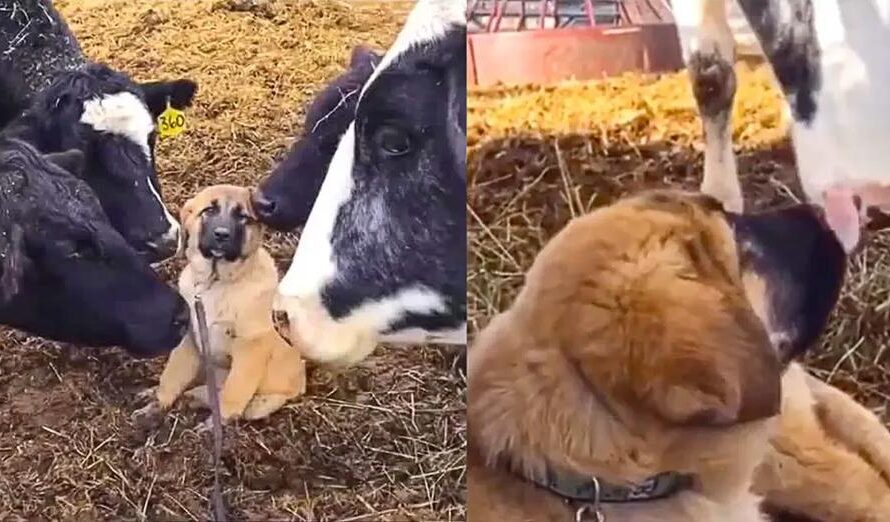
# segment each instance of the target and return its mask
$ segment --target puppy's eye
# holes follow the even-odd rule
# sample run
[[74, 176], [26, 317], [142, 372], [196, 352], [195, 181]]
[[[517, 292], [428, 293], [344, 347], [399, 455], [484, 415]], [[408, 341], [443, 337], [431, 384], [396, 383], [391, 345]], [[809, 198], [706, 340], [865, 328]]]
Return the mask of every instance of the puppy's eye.
[[375, 131], [373, 140], [379, 149], [386, 155], [394, 157], [403, 156], [411, 152], [413, 148], [413, 144], [411, 136], [402, 129], [394, 125], [384, 124]]
[[212, 214], [216, 212], [218, 208], [214, 205], [210, 205], [212, 206], [205, 207], [199, 214], [200, 216], [204, 216]]

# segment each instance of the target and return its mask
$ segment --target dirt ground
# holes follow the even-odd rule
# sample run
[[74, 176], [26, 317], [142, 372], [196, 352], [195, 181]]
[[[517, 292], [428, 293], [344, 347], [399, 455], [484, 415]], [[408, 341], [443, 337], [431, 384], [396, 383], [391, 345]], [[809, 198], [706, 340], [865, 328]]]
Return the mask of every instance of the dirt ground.
[[[469, 132], [468, 155], [468, 223], [471, 258], [468, 273], [471, 335], [511, 302], [523, 282], [523, 275], [542, 245], [571, 218], [642, 188], [673, 186], [696, 190], [701, 179], [702, 161], [700, 125], [686, 72], [656, 77], [629, 75], [600, 82], [569, 82], [553, 87], [516, 87], [471, 91], [468, 107]], [[871, 238], [863, 251], [851, 263], [843, 294], [821, 347], [812, 351], [807, 362], [815, 374], [851, 393], [885, 420], [890, 422], [890, 354], [887, 350], [890, 289], [890, 241], [885, 233]], [[739, 65], [739, 91], [735, 104], [734, 135], [747, 208], [760, 209], [778, 205], [800, 196], [779, 97], [766, 69]]]
[[[175, 209], [202, 186], [219, 183], [254, 184], [280, 159], [297, 131], [304, 105], [325, 80], [343, 69], [353, 45], [364, 43], [383, 50], [394, 38], [411, 4], [403, 1], [283, 0], [248, 0], [133, 2], [126, 0], [59, 0], [57, 4], [91, 59], [108, 63], [142, 80], [188, 76], [200, 84], [184, 135], [158, 144], [159, 170], [165, 197]], [[456, 520], [464, 518], [465, 382], [455, 367], [456, 351], [437, 347], [383, 348], [359, 367], [337, 374], [311, 367], [307, 395], [264, 422], [239, 424], [227, 430], [222, 486], [232, 520]], [[135, 361], [117, 349], [77, 349], [6, 330], [0, 337], [0, 520], [207, 520], [212, 477], [208, 439], [192, 431], [207, 414], [178, 407], [158, 426], [137, 426], [129, 416], [139, 405], [135, 394], [156, 383], [164, 360]], [[268, 244], [283, 271], [296, 244], [294, 235], [274, 234]], [[182, 265], [170, 261], [162, 271], [173, 279]]]

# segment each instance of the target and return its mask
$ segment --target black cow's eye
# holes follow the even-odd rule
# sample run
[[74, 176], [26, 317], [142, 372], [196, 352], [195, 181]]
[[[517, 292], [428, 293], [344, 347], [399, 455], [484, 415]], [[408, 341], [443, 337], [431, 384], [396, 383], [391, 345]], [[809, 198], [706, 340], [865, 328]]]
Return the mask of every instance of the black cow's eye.
[[378, 147], [386, 154], [390, 156], [402, 156], [411, 152], [412, 146], [412, 140], [410, 135], [402, 129], [393, 125], [384, 125], [375, 130], [374, 140]]
[[99, 257], [99, 252], [94, 242], [86, 239], [75, 240], [69, 257], [76, 258], [94, 258]]

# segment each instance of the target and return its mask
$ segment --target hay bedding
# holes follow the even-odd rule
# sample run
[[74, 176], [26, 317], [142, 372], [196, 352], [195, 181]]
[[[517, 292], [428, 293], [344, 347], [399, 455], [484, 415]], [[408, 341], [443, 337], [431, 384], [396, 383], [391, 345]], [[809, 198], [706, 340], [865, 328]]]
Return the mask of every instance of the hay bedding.
[[[509, 87], [471, 91], [468, 107], [470, 127], [468, 139], [468, 221], [471, 258], [468, 273], [471, 335], [483, 327], [494, 314], [508, 306], [523, 283], [523, 275], [542, 245], [571, 218], [642, 188], [670, 186], [697, 189], [703, 166], [700, 125], [686, 72], [657, 77], [629, 75], [600, 82], [570, 82], [550, 87]], [[890, 422], [890, 354], [887, 350], [890, 304], [890, 242], [885, 235], [872, 237], [864, 251], [853, 260], [840, 304], [820, 349], [811, 354], [808, 362], [818, 375], [857, 397]], [[733, 133], [747, 206], [752, 209], [771, 207], [800, 197], [780, 99], [768, 70], [740, 64]]]
[[[354, 44], [365, 43], [384, 50], [394, 38], [410, 6], [408, 2], [283, 1], [251, 0], [132, 2], [125, 0], [56, 1], [89, 57], [117, 66], [141, 80], [187, 76], [199, 81], [199, 93], [184, 136], [158, 144], [159, 168], [165, 196], [175, 210], [201, 186], [219, 183], [255, 184], [283, 154], [302, 120], [302, 107], [325, 80], [342, 69]], [[464, 382], [452, 371], [454, 354], [430, 348], [385, 349], [359, 367], [338, 375], [311, 369], [307, 396], [266, 421], [240, 425], [226, 432], [224, 487], [231, 517], [243, 520], [446, 520], [463, 518]], [[3, 331], [0, 369], [0, 520], [207, 520], [209, 513], [206, 495], [212, 482], [206, 438], [191, 431], [205, 416], [180, 406], [158, 426], [135, 426], [130, 419], [138, 391], [156, 383], [164, 361], [136, 361], [115, 350], [73, 349], [11, 331]], [[292, 235], [275, 234], [268, 245], [284, 270], [295, 245]], [[172, 280], [181, 265], [173, 261], [162, 268]]]

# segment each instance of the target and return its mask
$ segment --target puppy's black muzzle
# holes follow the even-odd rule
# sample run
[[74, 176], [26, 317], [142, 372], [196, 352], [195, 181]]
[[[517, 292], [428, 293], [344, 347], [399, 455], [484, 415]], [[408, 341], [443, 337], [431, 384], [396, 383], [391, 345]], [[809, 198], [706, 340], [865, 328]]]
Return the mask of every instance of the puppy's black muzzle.
[[766, 288], [766, 298], [771, 332], [783, 340], [779, 347], [780, 357], [786, 361], [800, 355], [813, 346], [827, 325], [828, 319], [838, 300], [846, 268], [846, 256], [842, 246], [824, 220], [820, 210], [810, 205], [797, 205], [756, 214], [728, 214], [729, 221], [734, 230], [743, 272], [752, 272], [764, 280]]
[[231, 262], [241, 259], [245, 233], [245, 225], [231, 216], [217, 213], [212, 215], [203, 216], [198, 244], [201, 254], [208, 259], [222, 259]]

